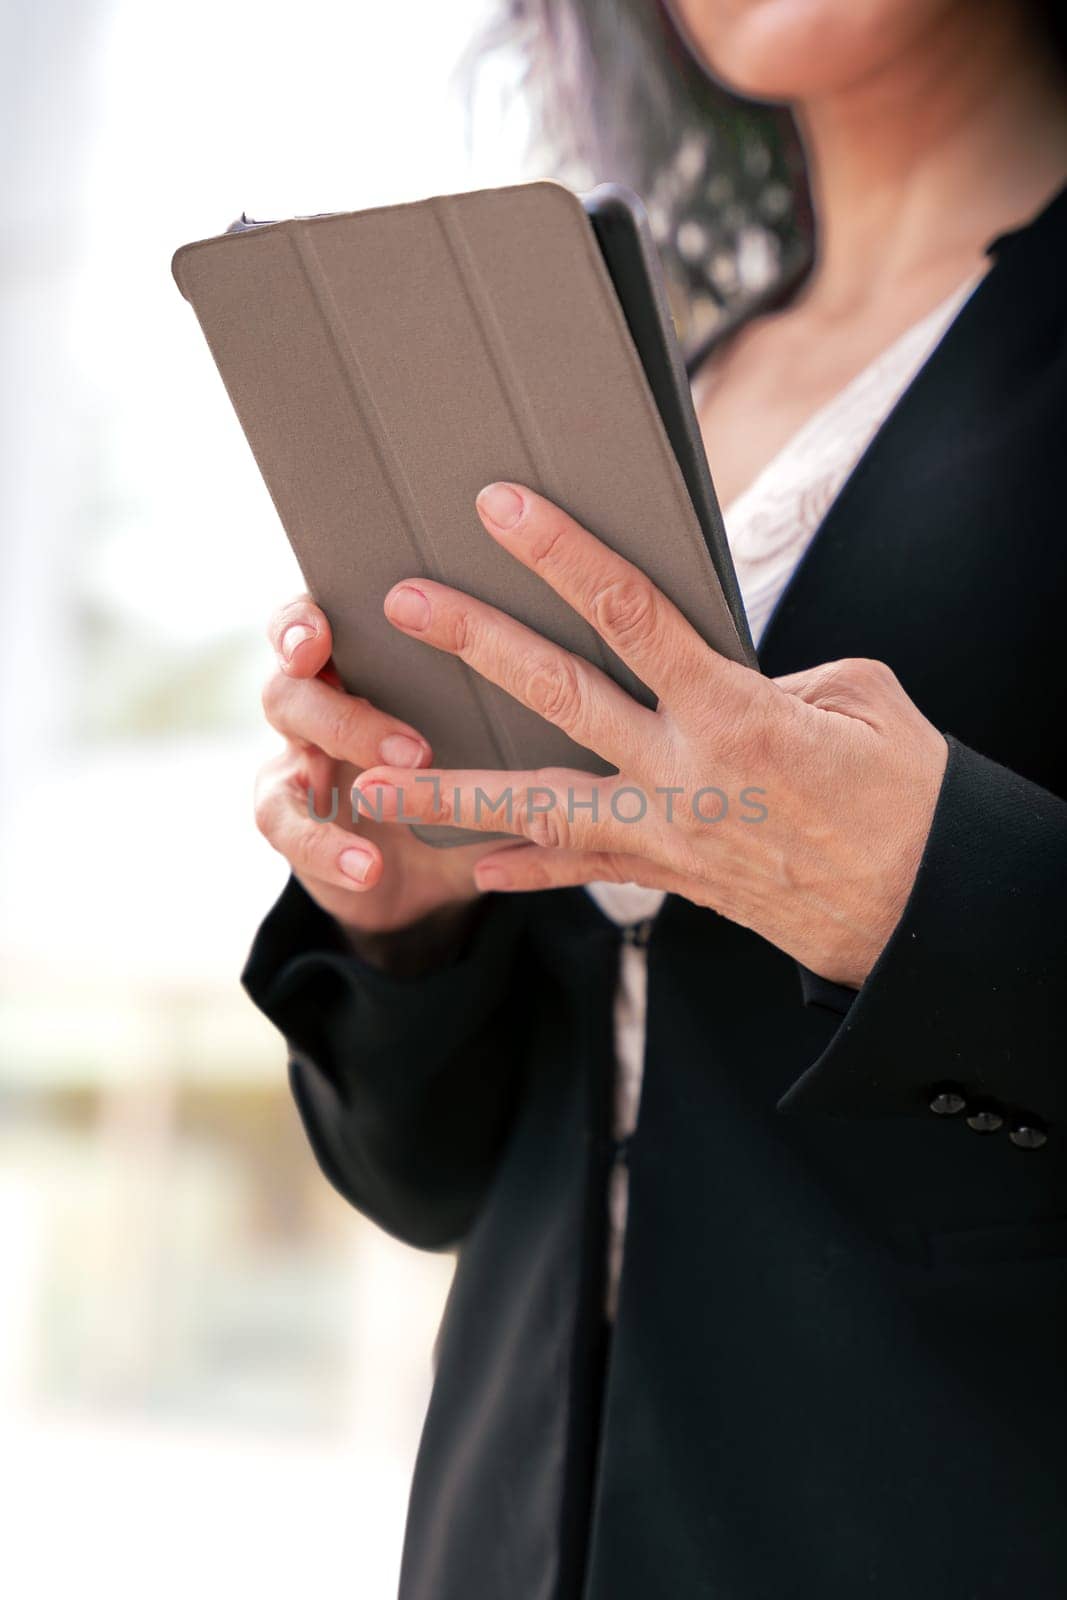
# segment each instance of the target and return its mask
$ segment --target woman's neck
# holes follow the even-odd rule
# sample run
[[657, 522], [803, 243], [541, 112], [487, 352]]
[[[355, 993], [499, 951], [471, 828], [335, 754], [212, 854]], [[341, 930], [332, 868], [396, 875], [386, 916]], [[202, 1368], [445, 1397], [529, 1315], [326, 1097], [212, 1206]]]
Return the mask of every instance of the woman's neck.
[[993, 12], [984, 28], [976, 26], [972, 7], [951, 7], [940, 24], [893, 64], [850, 88], [796, 108], [809, 158], [817, 222], [817, 261], [804, 296], [808, 310], [830, 318], [853, 315], [888, 285], [943, 267], [950, 258], [977, 261], [989, 237], [1029, 218], [1067, 176], [1067, 85], [1049, 50], [1032, 35], [1024, 5], [975, 0]]

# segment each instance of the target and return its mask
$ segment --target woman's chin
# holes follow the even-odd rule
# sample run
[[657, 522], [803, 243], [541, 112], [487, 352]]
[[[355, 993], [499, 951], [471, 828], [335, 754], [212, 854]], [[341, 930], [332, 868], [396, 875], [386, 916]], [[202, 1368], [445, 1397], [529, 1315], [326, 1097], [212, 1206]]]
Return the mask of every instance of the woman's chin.
[[819, 98], [848, 88], [864, 75], [868, 63], [858, 63], [854, 51], [840, 52], [832, 48], [821, 48], [806, 30], [792, 44], [782, 41], [777, 32], [773, 38], [731, 39], [716, 50], [714, 57], [705, 57], [708, 70], [716, 80], [733, 93], [752, 100], [799, 102]]
[[908, 43], [930, 31], [945, 14], [947, 0], [871, 0], [864, 6], [853, 0], [758, 0], [746, 5], [711, 3], [706, 0], [677, 0], [672, 12], [691, 51], [717, 81], [744, 98], [769, 101], [803, 101], [848, 90], [893, 60]]

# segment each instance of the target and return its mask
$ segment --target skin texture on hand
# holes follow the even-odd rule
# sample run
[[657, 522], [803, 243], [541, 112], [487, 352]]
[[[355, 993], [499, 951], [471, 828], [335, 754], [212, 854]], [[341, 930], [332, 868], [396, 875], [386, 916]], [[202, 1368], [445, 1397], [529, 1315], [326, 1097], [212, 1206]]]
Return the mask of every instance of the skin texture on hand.
[[[472, 866], [479, 889], [521, 891], [607, 880], [667, 889], [747, 926], [829, 981], [859, 987], [899, 919], [913, 883], [948, 758], [945, 739], [913, 704], [885, 664], [863, 660], [832, 662], [774, 681], [717, 655], [651, 581], [552, 504], [522, 486], [498, 484], [481, 491], [477, 505], [487, 532], [573, 606], [659, 699], [655, 711], [639, 705], [602, 672], [486, 604], [426, 578], [405, 580], [385, 598], [386, 615], [402, 631], [452, 654], [613, 765], [618, 774], [603, 778], [576, 771], [468, 772], [367, 762], [355, 785], [375, 819], [376, 838], [415, 820], [514, 833], [518, 840]], [[510, 815], [485, 803], [505, 791], [512, 796]]]

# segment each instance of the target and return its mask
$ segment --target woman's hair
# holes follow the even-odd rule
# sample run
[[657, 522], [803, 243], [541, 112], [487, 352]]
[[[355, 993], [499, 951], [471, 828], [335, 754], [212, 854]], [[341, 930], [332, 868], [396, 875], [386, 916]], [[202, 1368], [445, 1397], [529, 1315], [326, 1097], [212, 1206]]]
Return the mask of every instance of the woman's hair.
[[714, 83], [692, 56], [660, 0], [499, 0], [499, 14], [473, 46], [467, 66], [475, 70], [488, 55], [507, 48], [521, 62], [520, 90], [532, 120], [532, 163], [580, 190], [606, 180], [624, 182], [643, 198], [664, 266], [669, 296], [683, 345], [693, 347], [724, 317], [775, 283], [805, 270], [811, 255], [810, 211], [800, 142], [788, 109], [745, 101]]
[[[521, 91], [532, 119], [534, 163], [579, 190], [605, 180], [625, 182], [643, 197], [665, 269], [669, 294], [683, 347], [695, 348], [725, 316], [743, 315], [747, 305], [795, 282], [807, 271], [813, 255], [813, 222], [803, 152], [789, 108], [745, 100], [716, 83], [690, 53], [662, 0], [498, 0], [498, 13], [468, 54], [468, 70], [498, 50], [512, 51], [521, 63]], [[1062, 0], [1019, 0], [1028, 5], [1067, 68], [1067, 4]]]

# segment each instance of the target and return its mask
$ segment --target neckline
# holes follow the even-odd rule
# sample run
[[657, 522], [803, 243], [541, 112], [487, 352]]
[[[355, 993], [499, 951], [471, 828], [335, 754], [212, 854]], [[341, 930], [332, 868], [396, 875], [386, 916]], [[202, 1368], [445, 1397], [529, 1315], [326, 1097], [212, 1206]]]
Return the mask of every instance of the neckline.
[[[690, 383], [695, 381], [701, 369], [717, 348], [749, 321], [767, 312], [784, 308], [806, 280], [811, 269], [811, 260], [795, 263], [780, 282], [773, 283], [711, 330], [685, 357], [684, 364]], [[980, 254], [989, 260], [991, 270], [1004, 255], [1031, 238], [1054, 237], [1067, 220], [1067, 181], [1064, 181], [1029, 218], [1013, 227], [1006, 228], [989, 238]]]
[[1061, 226], [1067, 211], [1067, 181], [1064, 181], [1031, 217], [1014, 227], [1006, 228], [992, 237], [986, 245], [984, 253], [994, 260], [1007, 248], [1011, 247], [1026, 236], [1035, 231], [1052, 228], [1058, 222]]
[[[960, 311], [989, 272], [991, 263], [984, 261], [940, 301], [899, 333], [821, 404], [794, 430], [748, 483], [721, 509], [728, 537], [731, 518], [742, 503], [762, 489], [768, 481], [840, 411], [846, 408], [879, 369], [889, 365], [915, 342], [919, 343], [921, 351], [919, 363], [910, 375], [912, 380], [932, 356]], [[937, 330], [924, 342], [924, 337], [929, 329]]]
[[990, 265], [936, 343], [902, 389], [866, 445], [775, 602], [762, 631], [758, 653], [762, 670], [783, 670], [768, 665], [775, 660], [794, 598], [819, 555], [839, 532], [848, 513], [881, 457], [885, 440], [914, 405], [918, 394], [927, 392], [952, 352], [958, 362], [973, 331], [987, 325], [1007, 296], [1017, 302], [1021, 294], [1035, 317], [1047, 316], [1052, 306], [1062, 304], [1062, 270], [1067, 241], [1067, 187], [1065, 183], [1030, 222], [996, 236], [985, 249]]

